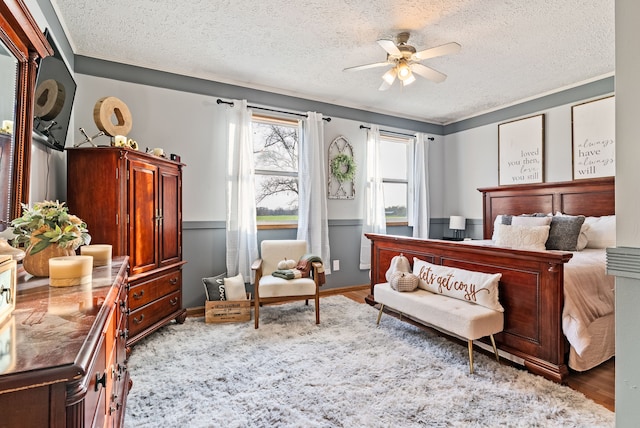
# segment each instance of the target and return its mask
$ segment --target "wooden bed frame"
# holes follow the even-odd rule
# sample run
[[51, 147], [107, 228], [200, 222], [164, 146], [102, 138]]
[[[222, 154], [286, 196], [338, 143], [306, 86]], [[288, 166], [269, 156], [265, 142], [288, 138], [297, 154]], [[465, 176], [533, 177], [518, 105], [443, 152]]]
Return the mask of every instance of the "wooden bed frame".
[[[436, 264], [489, 273], [502, 272], [500, 284], [500, 300], [505, 309], [505, 321], [504, 332], [494, 335], [498, 348], [524, 360], [524, 365], [531, 371], [557, 382], [563, 382], [568, 374], [567, 360], [568, 344], [562, 332], [562, 324], [564, 264], [570, 260], [572, 253], [557, 251], [544, 252], [508, 249], [475, 243], [475, 244], [387, 235], [367, 234], [372, 246], [371, 268], [371, 293], [366, 300], [373, 305], [373, 288], [375, 284], [385, 282], [385, 274], [393, 257], [402, 253], [412, 262], [414, 257]], [[614, 177], [565, 182], [517, 185], [477, 189], [483, 193], [483, 233], [485, 239], [491, 239], [495, 217], [500, 214], [553, 213], [558, 211], [572, 215], [599, 216], [615, 214], [615, 200]]]

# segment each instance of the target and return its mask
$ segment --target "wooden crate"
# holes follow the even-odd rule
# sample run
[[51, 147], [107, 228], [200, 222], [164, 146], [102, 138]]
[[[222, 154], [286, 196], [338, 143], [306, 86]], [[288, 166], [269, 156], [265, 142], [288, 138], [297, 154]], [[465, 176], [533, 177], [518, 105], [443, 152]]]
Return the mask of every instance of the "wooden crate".
[[240, 322], [251, 321], [251, 304], [250, 293], [247, 294], [248, 299], [243, 301], [205, 301], [205, 323]]

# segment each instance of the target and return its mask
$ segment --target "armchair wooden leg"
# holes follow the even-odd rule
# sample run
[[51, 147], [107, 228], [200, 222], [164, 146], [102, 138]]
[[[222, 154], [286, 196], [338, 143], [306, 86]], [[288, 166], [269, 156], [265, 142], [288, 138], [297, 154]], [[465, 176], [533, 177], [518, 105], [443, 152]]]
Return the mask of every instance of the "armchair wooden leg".
[[471, 374], [473, 374], [474, 370], [473, 365], [473, 340], [468, 340], [469, 363], [469, 367], [470, 371], [468, 372]]
[[255, 329], [258, 329], [259, 325], [259, 310], [260, 304], [258, 300], [256, 299], [254, 302], [254, 313], [255, 325]]
[[320, 313], [319, 300], [319, 296], [320, 295], [316, 294], [315, 299], [315, 306], [316, 320], [316, 324], [319, 324], [320, 322]]

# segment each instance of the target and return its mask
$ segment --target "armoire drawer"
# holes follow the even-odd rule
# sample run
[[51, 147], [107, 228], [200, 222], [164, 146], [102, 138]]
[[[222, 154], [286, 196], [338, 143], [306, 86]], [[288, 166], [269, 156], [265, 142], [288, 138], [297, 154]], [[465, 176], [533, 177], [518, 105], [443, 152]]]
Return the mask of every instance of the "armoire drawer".
[[181, 299], [181, 290], [178, 290], [141, 308], [132, 311], [129, 315], [129, 330], [132, 337], [169, 315], [181, 309], [182, 304]]
[[181, 270], [178, 270], [138, 283], [133, 284], [129, 290], [129, 296], [128, 303], [129, 307], [132, 311], [141, 307], [170, 293], [181, 289]]

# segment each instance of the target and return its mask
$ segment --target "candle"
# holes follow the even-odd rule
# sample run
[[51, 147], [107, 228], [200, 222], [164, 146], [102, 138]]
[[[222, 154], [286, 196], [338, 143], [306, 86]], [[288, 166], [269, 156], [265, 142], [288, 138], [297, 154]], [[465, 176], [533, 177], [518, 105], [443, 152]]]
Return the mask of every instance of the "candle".
[[3, 131], [9, 134], [13, 134], [13, 121], [9, 120], [3, 120], [2, 123], [2, 131]]
[[93, 256], [79, 255], [81, 256], [70, 256], [56, 257], [49, 259], [49, 285], [56, 287], [60, 287], [71, 286], [90, 283], [92, 279]]
[[127, 142], [127, 140], [126, 136], [120, 135], [115, 135], [113, 138], [114, 144], [112, 144], [116, 147], [122, 147], [126, 146]]
[[92, 245], [86, 245], [80, 247], [80, 251], [81, 255], [93, 256], [93, 267], [109, 265], [111, 263], [112, 253], [112, 245], [108, 244], [96, 244]]

